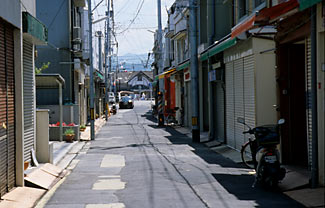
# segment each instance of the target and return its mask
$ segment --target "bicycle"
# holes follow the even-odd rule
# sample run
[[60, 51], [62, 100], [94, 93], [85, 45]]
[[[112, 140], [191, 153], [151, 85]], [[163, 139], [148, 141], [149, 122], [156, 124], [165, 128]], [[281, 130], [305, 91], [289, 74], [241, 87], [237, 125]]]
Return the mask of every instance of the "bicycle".
[[257, 143], [255, 139], [249, 138], [249, 140], [245, 143], [242, 145], [241, 150], [241, 158], [243, 162], [246, 167], [251, 169], [255, 169], [257, 165], [256, 156]]

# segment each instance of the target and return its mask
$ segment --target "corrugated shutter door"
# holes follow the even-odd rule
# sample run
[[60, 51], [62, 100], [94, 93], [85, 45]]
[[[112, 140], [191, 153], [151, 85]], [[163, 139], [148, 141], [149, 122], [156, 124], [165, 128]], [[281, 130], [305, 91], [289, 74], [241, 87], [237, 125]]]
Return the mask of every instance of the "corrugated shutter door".
[[4, 43], [5, 45], [4, 30], [4, 26], [0, 18], [0, 197], [4, 195], [6, 193], [7, 185], [7, 132], [5, 128], [3, 128], [3, 124], [7, 124], [7, 93], [6, 78], [5, 57], [5, 50]]
[[217, 103], [217, 137], [220, 142], [224, 142], [225, 140], [225, 132], [224, 125], [225, 127], [224, 110], [224, 91], [223, 86], [222, 88], [223, 83], [219, 82], [216, 83]]
[[15, 91], [14, 68], [14, 46], [13, 31], [12, 27], [7, 27], [6, 32], [6, 44], [7, 54], [6, 58], [7, 72], [7, 83], [8, 89], [7, 87], [8, 103], [8, 125], [7, 125], [9, 136], [8, 134], [9, 139], [8, 158], [9, 156], [8, 162], [9, 160], [8, 167], [8, 190], [12, 189], [15, 185], [15, 168], [16, 170], [15, 161], [16, 160], [15, 153], [15, 148], [16, 150], [15, 141]]
[[24, 94], [24, 160], [26, 161], [30, 161], [31, 157], [31, 153], [30, 152], [31, 150], [34, 146], [34, 107], [35, 109], [34, 100], [34, 79], [33, 56], [33, 45], [27, 41], [25, 39], [23, 42], [23, 72]]
[[242, 145], [244, 142], [244, 136], [242, 132], [244, 131], [244, 125], [237, 122], [237, 118], [240, 117], [244, 118], [244, 76], [243, 71], [244, 73], [243, 66], [243, 60], [242, 58], [234, 61], [234, 94], [235, 98], [234, 102], [235, 110], [234, 116], [235, 115], [234, 119], [235, 123], [235, 148], [239, 150], [240, 150]]
[[312, 119], [311, 100], [311, 41], [309, 37], [307, 40], [306, 38], [306, 92], [307, 90], [306, 97], [306, 114], [307, 122], [306, 120], [307, 128], [308, 148], [308, 161], [309, 167], [311, 167], [312, 161]]
[[234, 107], [234, 75], [233, 62], [229, 62], [231, 63], [226, 63], [225, 75], [226, 97], [226, 134], [227, 144], [232, 147], [235, 147], [235, 132]]
[[4, 22], [0, 20], [0, 197], [14, 187], [15, 183], [15, 115], [15, 110], [14, 106], [15, 102], [14, 87], [14, 51], [13, 28]]
[[[245, 121], [249, 126], [254, 127], [256, 126], [256, 120], [255, 111], [256, 113], [255, 104], [255, 83], [254, 62], [254, 57], [255, 56], [251, 55], [244, 58], [244, 93], [245, 117]], [[251, 135], [246, 134], [245, 137], [245, 143]]]

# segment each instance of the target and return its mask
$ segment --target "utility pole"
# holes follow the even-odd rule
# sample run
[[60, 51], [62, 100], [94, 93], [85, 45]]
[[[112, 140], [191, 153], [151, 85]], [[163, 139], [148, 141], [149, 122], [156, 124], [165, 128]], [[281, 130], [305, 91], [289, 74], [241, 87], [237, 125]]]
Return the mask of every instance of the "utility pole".
[[[158, 16], [158, 31], [157, 35], [158, 43], [158, 52], [157, 50], [158, 56], [158, 70], [157, 74], [161, 74], [163, 72], [162, 61], [162, 32], [161, 13], [161, 0], [157, 0], [157, 6], [158, 12], [157, 10]], [[158, 96], [158, 100], [159, 100], [157, 104], [158, 104], [158, 126], [163, 126], [164, 124], [164, 118], [163, 114], [164, 104], [164, 98], [163, 94], [164, 84], [163, 79], [159, 79], [161, 80], [158, 80], [158, 90], [157, 94]]]
[[200, 142], [199, 116], [198, 89], [198, 68], [197, 47], [197, 19], [196, 21], [197, 15], [197, 0], [190, 0], [189, 3], [189, 12], [190, 10], [189, 19], [189, 39], [191, 51], [190, 57], [190, 61], [191, 83], [191, 94], [192, 114], [192, 141], [195, 142]]
[[94, 140], [95, 138], [95, 125], [94, 104], [94, 92], [93, 73], [93, 59], [92, 32], [92, 13], [91, 4], [91, 0], [87, 0], [88, 2], [88, 12], [89, 30], [89, 46], [90, 52], [89, 56], [90, 62], [90, 108], [91, 126], [91, 140]]
[[[110, 51], [111, 51], [110, 46], [110, 31], [111, 33], [110, 26], [110, 0], [108, 0], [107, 7], [107, 12], [106, 16], [108, 17], [106, 21], [106, 27], [105, 52], [105, 109], [105, 116], [106, 122], [108, 119], [108, 109], [109, 111], [108, 104], [108, 68], [107, 64], [108, 56], [109, 58], [109, 64], [111, 68], [111, 64]], [[111, 69], [110, 70], [111, 72]]]

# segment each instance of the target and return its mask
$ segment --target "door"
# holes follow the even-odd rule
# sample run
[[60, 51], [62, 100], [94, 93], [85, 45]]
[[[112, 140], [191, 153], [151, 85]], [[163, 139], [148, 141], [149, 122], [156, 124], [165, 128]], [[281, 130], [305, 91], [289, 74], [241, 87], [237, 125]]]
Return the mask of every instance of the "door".
[[13, 29], [11, 26], [0, 19], [0, 198], [15, 186], [15, 127], [15, 110], [14, 106], [15, 102], [14, 85], [14, 48]]
[[[255, 91], [255, 76], [254, 71], [255, 73], [254, 66], [254, 55], [249, 55], [251, 56], [244, 57], [244, 114], [245, 122], [248, 126], [253, 127], [257, 126], [256, 125], [256, 120]], [[243, 136], [245, 136], [245, 142], [249, 140], [247, 139], [252, 136], [247, 134]], [[247, 127], [246, 130], [248, 129]]]
[[278, 64], [280, 68], [280, 72], [278, 80], [280, 99], [280, 116], [286, 120], [285, 124], [281, 127], [282, 143], [281, 141], [283, 163], [288, 164], [302, 166], [306, 167], [308, 163], [307, 147], [306, 112], [305, 80], [305, 44], [285, 44], [280, 46], [278, 52], [277, 51]]
[[227, 144], [232, 147], [235, 147], [235, 123], [234, 116], [235, 118], [234, 99], [234, 75], [233, 62], [230, 62], [226, 64], [225, 74], [226, 98], [226, 136]]
[[224, 83], [221, 81], [216, 81], [218, 82], [214, 82], [210, 85], [212, 86], [213, 100], [213, 115], [214, 123], [213, 121], [214, 127], [214, 131], [215, 139], [223, 143], [225, 142], [225, 117], [224, 100], [225, 102], [224, 95]]
[[234, 111], [235, 133], [235, 145], [234, 147], [239, 150], [240, 150], [242, 145], [244, 142], [244, 136], [242, 132], [244, 131], [244, 125], [241, 124], [237, 122], [237, 118], [240, 117], [244, 118], [244, 75], [243, 62], [243, 58], [234, 61], [234, 105], [235, 113]]
[[209, 131], [209, 104], [208, 87], [208, 83], [209, 85], [208, 78], [208, 73], [207, 62], [203, 62], [202, 65], [202, 82], [203, 80], [202, 87], [202, 95], [203, 101], [202, 99], [203, 109], [203, 122], [202, 120], [203, 126], [203, 131]]
[[34, 89], [35, 84], [34, 81], [34, 77], [33, 54], [33, 44], [25, 40], [23, 42], [23, 80], [24, 88], [23, 92], [24, 100], [24, 161], [31, 161], [31, 151], [34, 147], [34, 141], [35, 137], [34, 132], [34, 123], [35, 111], [34, 94], [35, 96]]

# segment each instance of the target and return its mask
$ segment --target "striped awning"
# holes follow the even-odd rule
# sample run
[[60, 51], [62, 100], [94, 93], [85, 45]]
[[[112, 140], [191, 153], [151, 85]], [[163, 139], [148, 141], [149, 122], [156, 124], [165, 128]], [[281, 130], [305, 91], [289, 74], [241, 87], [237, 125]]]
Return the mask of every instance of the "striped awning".
[[156, 79], [161, 79], [165, 77], [171, 73], [177, 70], [175, 69], [177, 68], [173, 68], [160, 74], [156, 76]]

